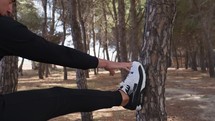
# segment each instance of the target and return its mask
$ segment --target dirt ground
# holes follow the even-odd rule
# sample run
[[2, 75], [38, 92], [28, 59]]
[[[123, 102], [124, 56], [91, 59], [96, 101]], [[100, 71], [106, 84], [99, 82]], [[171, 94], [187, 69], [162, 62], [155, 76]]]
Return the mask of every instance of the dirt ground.
[[[168, 115], [168, 121], [215, 121], [215, 79], [209, 78], [207, 73], [195, 72], [188, 70], [181, 69], [177, 70], [173, 69], [168, 69], [167, 79], [166, 86], [166, 108]], [[37, 76], [37, 72], [30, 70], [24, 70], [24, 76], [19, 78], [18, 90], [24, 90], [35, 89], [48, 88], [56, 86], [60, 86], [70, 88], [76, 88], [75, 77], [75, 73], [71, 71], [69, 74], [69, 81], [63, 81], [63, 75], [62, 70], [52, 71], [52, 75], [44, 80], [39, 80]], [[135, 121], [135, 112], [126, 110], [120, 107], [113, 107], [115, 108], [99, 110], [92, 113], [95, 121]], [[90, 89], [112, 90], [116, 89], [120, 81], [120, 74], [118, 73], [113, 77], [109, 76], [108, 72], [100, 72], [100, 74], [96, 76], [93, 75], [93, 73], [90, 73], [90, 77], [88, 80], [88, 84]], [[75, 113], [56, 118], [49, 121], [81, 121], [80, 113]]]

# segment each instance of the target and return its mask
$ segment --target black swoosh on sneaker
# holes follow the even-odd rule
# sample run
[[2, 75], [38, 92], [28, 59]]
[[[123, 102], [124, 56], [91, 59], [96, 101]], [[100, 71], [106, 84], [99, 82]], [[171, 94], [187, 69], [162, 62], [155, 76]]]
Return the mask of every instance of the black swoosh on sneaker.
[[141, 66], [139, 66], [138, 69], [140, 78], [139, 79], [139, 83], [138, 84], [136, 96], [137, 100], [137, 105], [136, 106], [142, 105], [141, 106], [143, 105], [139, 103], [143, 102], [141, 100], [141, 94], [142, 90], [141, 89], [143, 82], [143, 71]]
[[141, 100], [141, 90], [142, 92], [141, 88], [143, 83], [143, 71], [141, 67], [141, 66], [138, 67], [139, 77], [140, 75], [139, 79], [138, 84], [135, 84], [134, 86], [134, 90], [132, 100], [132, 105], [134, 105], [130, 108], [133, 110], [136, 109], [137, 106], [141, 105], [140, 102], [141, 104], [140, 98]]

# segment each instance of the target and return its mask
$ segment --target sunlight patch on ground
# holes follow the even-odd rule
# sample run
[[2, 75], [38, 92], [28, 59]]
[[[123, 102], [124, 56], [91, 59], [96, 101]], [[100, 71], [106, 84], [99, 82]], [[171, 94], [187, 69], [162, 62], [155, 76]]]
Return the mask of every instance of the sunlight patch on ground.
[[206, 96], [204, 95], [197, 95], [196, 92], [190, 91], [191, 90], [179, 89], [175, 89], [171, 88], [173, 89], [166, 89], [166, 92], [169, 93], [175, 93], [175, 95], [170, 97], [166, 96], [166, 100], [176, 99], [184, 101], [187, 100], [200, 100]]
[[181, 97], [180, 100], [202, 100], [200, 99], [204, 97], [204, 95], [194, 95], [190, 94], [186, 94], [181, 96], [179, 97]]
[[189, 79], [194, 80], [198, 80], [202, 78], [200, 77], [192, 77]]
[[105, 112], [101, 112], [96, 114], [100, 114], [98, 115], [94, 115], [93, 119], [94, 117], [94, 119], [98, 119], [106, 117], [113, 117], [113, 113], [111, 112], [107, 112], [103, 113]]
[[191, 100], [200, 100], [205, 97], [203, 96], [205, 95], [195, 95], [189, 94], [185, 94], [183, 95], [178, 95], [171, 97], [166, 97], [166, 100], [177, 99], [182, 100], [180, 101]]
[[184, 68], [180, 68], [178, 69], [171, 67], [169, 67], [168, 70], [184, 70]]
[[186, 77], [180, 76], [178, 76], [174, 78], [178, 79], [184, 79]]
[[[40, 80], [38, 79], [34, 80], [28, 79], [30, 80], [25, 79], [27, 80], [21, 80], [18, 82], [19, 84], [28, 83], [40, 83], [44, 82], [44, 80]], [[27, 82], [26, 83], [26, 81], [27, 81]]]
[[[59, 87], [63, 85], [60, 83], [44, 83], [40, 85], [43, 86], [48, 87], [46, 86], [51, 87], [59, 86]], [[77, 86], [77, 84], [68, 84], [64, 85], [64, 87], [76, 88]]]
[[168, 120], [166, 121], [184, 121], [178, 117], [174, 116], [168, 116]]

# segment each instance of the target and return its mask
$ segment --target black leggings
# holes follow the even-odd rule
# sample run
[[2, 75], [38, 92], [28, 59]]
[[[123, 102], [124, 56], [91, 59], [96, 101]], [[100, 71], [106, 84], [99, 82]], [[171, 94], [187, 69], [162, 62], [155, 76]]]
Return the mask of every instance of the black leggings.
[[86, 112], [93, 111], [99, 109], [106, 108], [110, 108], [114, 106], [119, 106], [123, 100], [119, 91], [108, 91], [88, 90], [70, 89], [58, 87], [53, 87], [55, 88], [47, 89], [36, 90], [26, 91], [22, 91], [10, 94], [0, 96], [0, 121], [46, 121], [50, 119], [58, 116], [76, 112]]

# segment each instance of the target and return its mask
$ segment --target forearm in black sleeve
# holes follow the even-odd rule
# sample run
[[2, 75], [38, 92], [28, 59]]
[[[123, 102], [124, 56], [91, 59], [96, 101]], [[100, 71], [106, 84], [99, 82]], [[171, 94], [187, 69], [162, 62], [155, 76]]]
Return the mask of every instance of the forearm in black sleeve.
[[77, 50], [70, 48], [58, 45], [47, 41], [43, 38], [39, 36], [38, 36], [27, 29], [26, 27], [19, 23], [15, 21], [10, 20], [11, 22], [6, 25], [5, 30], [6, 31], [0, 31], [1, 35], [4, 32], [3, 39], [1, 37], [0, 43], [1, 49], [10, 55], [14, 55], [23, 57], [32, 60], [47, 63], [55, 64], [74, 68], [83, 69], [96, 68], [98, 65], [98, 59], [95, 57], [89, 55]]

